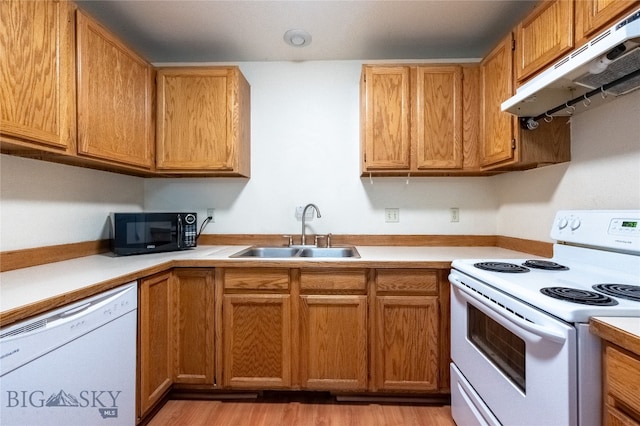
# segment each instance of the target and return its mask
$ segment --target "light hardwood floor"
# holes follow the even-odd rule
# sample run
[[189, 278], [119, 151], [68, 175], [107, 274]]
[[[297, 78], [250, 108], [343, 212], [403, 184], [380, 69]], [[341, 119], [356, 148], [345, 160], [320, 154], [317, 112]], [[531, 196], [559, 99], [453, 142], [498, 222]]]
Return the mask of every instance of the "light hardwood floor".
[[449, 406], [366, 403], [328, 403], [320, 401], [253, 401], [249, 402], [173, 400], [167, 402], [148, 424], [152, 426], [169, 425], [183, 425], [196, 426], [201, 425], [230, 426], [380, 426], [455, 426]]

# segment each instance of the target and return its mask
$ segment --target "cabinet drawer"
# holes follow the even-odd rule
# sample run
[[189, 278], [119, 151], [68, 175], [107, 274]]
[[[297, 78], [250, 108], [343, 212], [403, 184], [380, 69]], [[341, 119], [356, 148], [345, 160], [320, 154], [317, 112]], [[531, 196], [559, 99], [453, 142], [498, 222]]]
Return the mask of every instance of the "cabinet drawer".
[[636, 426], [640, 425], [640, 424], [625, 414], [613, 407], [607, 404], [604, 410], [604, 425], [609, 426]]
[[412, 293], [410, 294], [437, 294], [438, 288], [438, 274], [436, 270], [425, 270], [419, 269], [413, 270], [401, 269], [386, 269], [382, 270], [377, 270], [376, 277], [376, 292]]
[[314, 271], [302, 270], [300, 274], [300, 286], [302, 291], [321, 290], [335, 290], [333, 291], [346, 290], [365, 291], [366, 287], [366, 270], [329, 270], [325, 271], [315, 270]]
[[629, 354], [613, 346], [607, 345], [605, 349], [606, 384], [607, 396], [612, 398], [616, 402], [620, 402], [633, 410], [637, 413], [640, 413], [640, 359]]
[[289, 290], [290, 279], [289, 270], [284, 268], [226, 268], [224, 271], [224, 290], [279, 290], [284, 291]]

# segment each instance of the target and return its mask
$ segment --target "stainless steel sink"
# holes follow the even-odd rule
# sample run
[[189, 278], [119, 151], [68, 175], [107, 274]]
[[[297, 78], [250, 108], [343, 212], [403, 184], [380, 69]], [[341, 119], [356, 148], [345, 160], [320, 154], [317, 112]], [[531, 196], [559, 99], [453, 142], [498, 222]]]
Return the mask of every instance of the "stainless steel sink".
[[301, 248], [289, 247], [259, 247], [255, 246], [241, 251], [230, 256], [232, 258], [250, 257], [263, 258], [285, 258], [296, 257], [301, 250]]
[[344, 257], [360, 258], [359, 254], [355, 247], [331, 247], [327, 248], [313, 247], [308, 248], [304, 248], [300, 254], [301, 257], [312, 257], [335, 258], [346, 258]]
[[331, 247], [327, 248], [313, 247], [290, 247], [252, 246], [230, 256], [230, 258], [293, 258], [297, 257], [320, 258], [361, 258], [356, 248], [352, 246], [346, 247]]

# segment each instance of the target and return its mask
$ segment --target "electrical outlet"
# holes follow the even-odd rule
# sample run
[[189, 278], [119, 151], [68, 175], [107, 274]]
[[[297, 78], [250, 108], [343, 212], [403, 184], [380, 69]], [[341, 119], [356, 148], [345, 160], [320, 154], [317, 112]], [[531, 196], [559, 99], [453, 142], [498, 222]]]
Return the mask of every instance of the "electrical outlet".
[[451, 208], [450, 209], [450, 222], [459, 222], [460, 218], [459, 213], [459, 208], [453, 207]]
[[398, 223], [399, 221], [399, 212], [400, 212], [399, 208], [385, 208], [385, 222], [388, 223]]
[[215, 221], [215, 209], [213, 208], [207, 208], [207, 217], [211, 217], [211, 221], [209, 222], [214, 223]]
[[[307, 209], [305, 218], [305, 222], [312, 221], [316, 214], [316, 211], [314, 207], [311, 207]], [[304, 210], [304, 206], [297, 206], [296, 209], [296, 219], [298, 220], [302, 220], [302, 215]]]

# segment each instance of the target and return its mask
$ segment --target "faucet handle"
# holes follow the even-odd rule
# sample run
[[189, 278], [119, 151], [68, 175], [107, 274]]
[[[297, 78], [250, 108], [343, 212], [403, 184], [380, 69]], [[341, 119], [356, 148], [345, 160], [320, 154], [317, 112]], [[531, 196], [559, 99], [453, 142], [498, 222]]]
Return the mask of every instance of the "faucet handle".
[[293, 245], [293, 236], [291, 235], [284, 235], [281, 237], [285, 238], [288, 238], [288, 245], [289, 247]]
[[318, 240], [321, 238], [325, 238], [328, 236], [324, 235], [315, 235], [314, 239], [315, 245], [317, 248], [318, 246]]
[[332, 233], [328, 233], [326, 236], [326, 247], [329, 248], [331, 247], [331, 243]]

